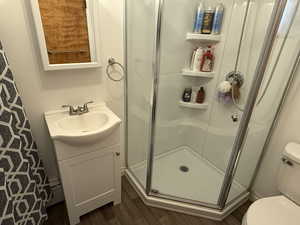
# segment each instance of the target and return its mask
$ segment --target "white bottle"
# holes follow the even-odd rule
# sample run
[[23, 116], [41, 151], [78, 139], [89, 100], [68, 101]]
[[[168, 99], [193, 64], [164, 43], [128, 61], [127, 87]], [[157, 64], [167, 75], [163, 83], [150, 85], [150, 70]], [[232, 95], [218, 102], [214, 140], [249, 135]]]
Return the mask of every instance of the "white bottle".
[[195, 49], [194, 50], [192, 54], [189, 67], [191, 71], [192, 70], [193, 71], [195, 59], [196, 51], [197, 53], [197, 48]]
[[194, 103], [196, 102], [197, 94], [199, 87], [194, 87], [193, 85], [192, 89], [192, 93], [191, 102]]
[[200, 46], [196, 51], [194, 58], [194, 60], [193, 71], [198, 72], [200, 71], [201, 62], [203, 53], [203, 50]]

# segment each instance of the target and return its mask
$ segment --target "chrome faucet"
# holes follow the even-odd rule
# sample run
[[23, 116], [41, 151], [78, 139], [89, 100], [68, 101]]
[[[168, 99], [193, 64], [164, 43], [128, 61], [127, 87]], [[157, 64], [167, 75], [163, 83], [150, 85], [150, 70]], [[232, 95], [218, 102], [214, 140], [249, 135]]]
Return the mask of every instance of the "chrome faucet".
[[69, 114], [70, 116], [77, 115], [81, 115], [89, 112], [88, 104], [94, 103], [92, 102], [94, 101], [90, 101], [86, 103], [85, 102], [83, 106], [79, 106], [76, 108], [75, 108], [71, 105], [64, 105], [61, 107], [65, 108], [69, 108]]

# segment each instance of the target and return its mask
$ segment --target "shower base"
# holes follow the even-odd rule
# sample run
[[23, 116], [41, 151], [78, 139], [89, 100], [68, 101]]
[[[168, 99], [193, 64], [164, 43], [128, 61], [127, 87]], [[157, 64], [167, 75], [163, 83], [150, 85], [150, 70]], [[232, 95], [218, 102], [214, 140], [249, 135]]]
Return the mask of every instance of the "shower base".
[[[152, 190], [156, 193], [166, 197], [190, 200], [194, 202], [203, 202], [213, 204], [217, 203], [220, 191], [224, 178], [224, 172], [221, 171], [190, 148], [188, 147], [181, 147], [155, 157], [153, 164], [153, 171]], [[146, 162], [142, 162], [131, 167], [125, 172], [129, 180], [140, 194], [145, 203], [149, 205], [170, 209], [195, 215], [199, 215], [213, 219], [220, 220], [246, 200], [248, 194], [243, 186], [234, 181], [228, 200], [230, 201], [236, 198], [237, 199], [226, 209], [222, 211], [218, 210], [210, 209], [188, 203], [187, 204], [176, 201], [168, 200], [145, 195], [144, 191], [146, 184]], [[240, 193], [247, 193], [241, 196]], [[192, 207], [195, 211], [191, 210]]]

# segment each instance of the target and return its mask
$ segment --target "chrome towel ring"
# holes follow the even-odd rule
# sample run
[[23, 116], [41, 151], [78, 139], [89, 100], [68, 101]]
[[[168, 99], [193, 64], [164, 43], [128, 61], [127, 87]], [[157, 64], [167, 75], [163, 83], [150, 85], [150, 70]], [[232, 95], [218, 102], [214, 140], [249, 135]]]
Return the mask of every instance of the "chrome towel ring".
[[[113, 81], [118, 82], [123, 80], [125, 75], [125, 69], [123, 65], [115, 60], [115, 59], [111, 57], [111, 58], [108, 59], [108, 64], [106, 68], [106, 73], [109, 79]], [[122, 69], [123, 73], [124, 74], [120, 77], [122, 78], [116, 79], [111, 76], [111, 73], [109, 69], [115, 65], [117, 65]]]

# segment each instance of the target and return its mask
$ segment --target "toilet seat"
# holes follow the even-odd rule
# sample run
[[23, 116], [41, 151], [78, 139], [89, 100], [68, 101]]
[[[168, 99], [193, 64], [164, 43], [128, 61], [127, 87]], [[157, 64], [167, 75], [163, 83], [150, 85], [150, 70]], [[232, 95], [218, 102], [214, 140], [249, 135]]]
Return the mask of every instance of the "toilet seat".
[[300, 206], [299, 206], [284, 196], [275, 196], [277, 197], [272, 197], [261, 199], [253, 203], [248, 210], [248, 211], [244, 218], [243, 225], [300, 225]]

